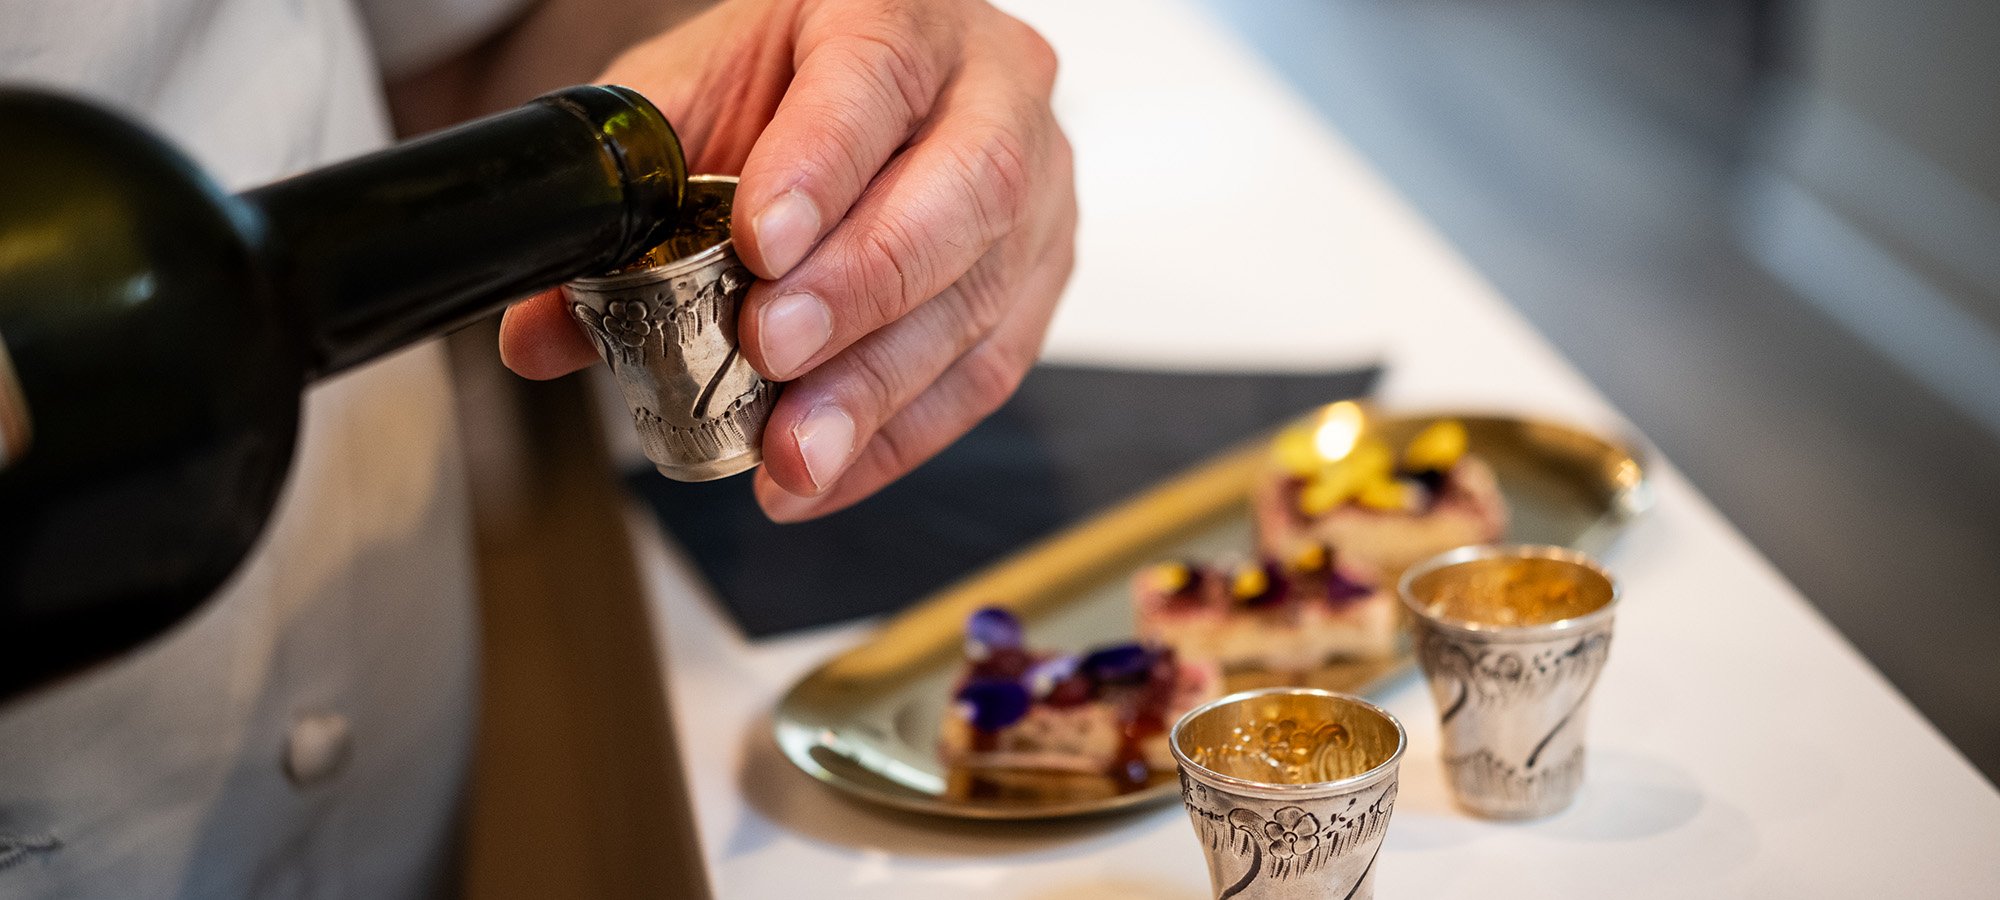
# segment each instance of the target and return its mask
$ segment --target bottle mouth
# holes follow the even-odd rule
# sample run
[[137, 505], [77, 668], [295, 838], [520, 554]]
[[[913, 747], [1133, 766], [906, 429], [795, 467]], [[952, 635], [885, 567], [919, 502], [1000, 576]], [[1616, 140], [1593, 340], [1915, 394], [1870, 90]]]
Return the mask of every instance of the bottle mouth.
[[567, 111], [594, 130], [600, 144], [616, 166], [626, 187], [627, 206], [624, 241], [618, 258], [625, 259], [657, 241], [660, 230], [676, 220], [684, 202], [688, 177], [684, 153], [673, 127], [660, 110], [636, 90], [618, 85], [590, 85], [567, 88], [542, 96], [541, 101]]
[[731, 206], [738, 179], [732, 176], [697, 175], [687, 178], [685, 197], [679, 213], [668, 224], [661, 241], [631, 261], [608, 272], [574, 279], [573, 283], [602, 286], [668, 277], [703, 266], [732, 250], [731, 227]]

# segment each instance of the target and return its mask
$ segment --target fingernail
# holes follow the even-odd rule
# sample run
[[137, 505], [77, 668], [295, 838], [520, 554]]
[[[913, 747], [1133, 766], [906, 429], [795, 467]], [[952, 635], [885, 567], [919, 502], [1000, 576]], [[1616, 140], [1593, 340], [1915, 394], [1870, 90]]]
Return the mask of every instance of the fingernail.
[[765, 306], [760, 315], [759, 341], [765, 363], [772, 378], [783, 379], [791, 377], [826, 345], [831, 336], [832, 322], [827, 306], [811, 293], [795, 292], [778, 297]]
[[816, 491], [824, 491], [846, 466], [854, 448], [855, 423], [839, 406], [828, 404], [814, 409], [805, 419], [793, 427], [792, 433]]
[[777, 197], [754, 221], [755, 236], [767, 265], [773, 269], [772, 277], [780, 277], [794, 267], [808, 252], [817, 236], [821, 223], [820, 215], [811, 200], [798, 192], [792, 191]]

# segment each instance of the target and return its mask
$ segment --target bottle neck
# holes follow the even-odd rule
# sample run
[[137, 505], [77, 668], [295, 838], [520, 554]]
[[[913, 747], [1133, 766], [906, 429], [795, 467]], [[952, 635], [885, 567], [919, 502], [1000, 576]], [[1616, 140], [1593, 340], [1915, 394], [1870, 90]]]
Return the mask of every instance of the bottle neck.
[[336, 165], [243, 193], [253, 237], [264, 254], [277, 301], [300, 315], [311, 379], [330, 375], [482, 317], [508, 302], [580, 275], [611, 268], [647, 250], [679, 206], [687, 177], [681, 149], [668, 122], [648, 101], [626, 88], [589, 86], [564, 89], [520, 107]]

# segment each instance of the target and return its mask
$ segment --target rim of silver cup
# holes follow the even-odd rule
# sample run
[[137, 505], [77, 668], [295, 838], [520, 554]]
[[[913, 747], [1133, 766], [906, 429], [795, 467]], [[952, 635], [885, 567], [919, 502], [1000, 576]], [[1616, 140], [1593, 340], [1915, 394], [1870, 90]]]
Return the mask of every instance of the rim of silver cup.
[[[1408, 747], [1408, 733], [1398, 718], [1380, 706], [1357, 696], [1322, 689], [1278, 686], [1236, 692], [1200, 705], [1183, 715], [1168, 732], [1169, 747], [1177, 763], [1200, 782], [1251, 796], [1279, 799], [1362, 788], [1381, 780], [1394, 770]], [[1246, 779], [1218, 772], [1191, 759], [1182, 750], [1180, 738], [1186, 725], [1202, 714], [1228, 704], [1276, 694], [1321, 696], [1350, 703], [1382, 717], [1395, 729], [1397, 740], [1395, 748], [1387, 758], [1364, 772], [1334, 780], [1293, 784], [1282, 784]]]
[[[1488, 544], [1459, 547], [1433, 556], [1409, 567], [1399, 580], [1397, 590], [1401, 602], [1410, 613], [1429, 625], [1464, 633], [1503, 639], [1508, 638], [1535, 639], [1590, 627], [1613, 617], [1622, 600], [1622, 586], [1607, 568], [1590, 555], [1567, 547], [1529, 544]], [[1487, 624], [1431, 615], [1415, 596], [1412, 587], [1423, 576], [1457, 565], [1491, 559], [1544, 559], [1560, 561], [1586, 569], [1604, 579], [1610, 590], [1609, 600], [1586, 614], [1538, 624], [1513, 626]]]

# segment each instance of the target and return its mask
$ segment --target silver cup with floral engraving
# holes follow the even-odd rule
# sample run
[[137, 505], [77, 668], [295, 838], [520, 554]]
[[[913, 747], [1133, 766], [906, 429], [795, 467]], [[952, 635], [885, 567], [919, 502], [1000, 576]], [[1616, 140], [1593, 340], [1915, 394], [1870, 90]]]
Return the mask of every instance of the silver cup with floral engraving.
[[1443, 760], [1456, 801], [1466, 810], [1485, 817], [1515, 819], [1546, 816], [1569, 806], [1583, 781], [1585, 766], [1585, 726], [1591, 693], [1608, 656], [1618, 590], [1612, 577], [1590, 557], [1566, 548], [1541, 546], [1482, 546], [1452, 550], [1410, 568], [1398, 586], [1404, 602], [1415, 615], [1415, 645], [1440, 715]]
[[1269, 688], [1230, 695], [1189, 712], [1171, 730], [1170, 747], [1179, 765], [1183, 799], [1206, 857], [1213, 893], [1218, 900], [1290, 900], [1295, 897], [1361, 900], [1372, 897], [1376, 861], [1397, 796], [1399, 763], [1406, 741], [1401, 723], [1381, 708], [1352, 696], [1308, 688]]
[[778, 386], [763, 379], [739, 354], [736, 319], [743, 297], [756, 278], [739, 261], [730, 242], [730, 210], [737, 179], [724, 176], [691, 176], [679, 220], [666, 240], [643, 258], [612, 273], [573, 280], [562, 288], [567, 307], [600, 352], [622, 389], [645, 453], [664, 476], [683, 481], [708, 481], [741, 472], [760, 464], [762, 431], [777, 397]]

